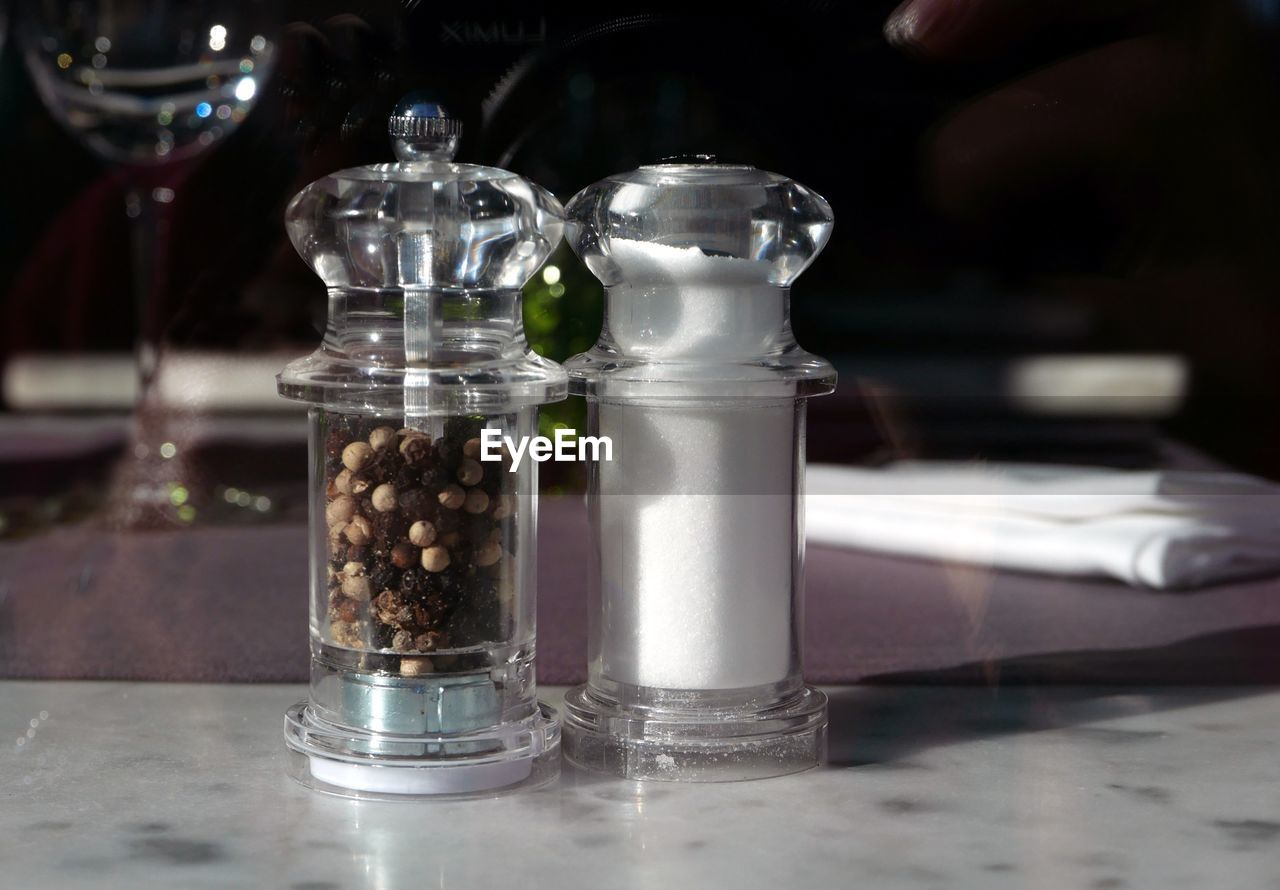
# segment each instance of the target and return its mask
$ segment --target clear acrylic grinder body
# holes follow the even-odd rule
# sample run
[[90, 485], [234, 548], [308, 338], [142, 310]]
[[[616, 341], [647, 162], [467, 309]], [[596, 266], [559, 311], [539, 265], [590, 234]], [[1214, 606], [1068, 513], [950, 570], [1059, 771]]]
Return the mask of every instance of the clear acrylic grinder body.
[[825, 756], [826, 701], [802, 680], [803, 568], [803, 487], [806, 398], [832, 392], [836, 376], [830, 364], [798, 347], [789, 322], [789, 287], [828, 241], [834, 221], [827, 201], [794, 181], [750, 167], [696, 163], [653, 165], [609, 178], [582, 190], [566, 207], [568, 241], [606, 288], [604, 327], [594, 348], [568, 361], [571, 391], [588, 400], [590, 434], [612, 439], [612, 459], [592, 463], [588, 498], [592, 533], [588, 683], [568, 694], [565, 712], [565, 754], [578, 765], [635, 779], [726, 781], [784, 774], [812, 767]]
[[566, 397], [564, 369], [529, 352], [522, 326], [521, 289], [561, 238], [564, 210], [547, 191], [505, 170], [451, 162], [460, 127], [433, 104], [405, 100], [390, 120], [398, 163], [347, 169], [312, 183], [295, 197], [287, 212], [287, 229], [300, 255], [329, 286], [328, 326], [319, 350], [288, 365], [278, 378], [281, 395], [310, 404], [310, 697], [286, 714], [285, 733], [293, 776], [311, 787], [346, 796], [395, 798], [488, 795], [544, 782], [559, 773], [558, 715], [537, 701], [534, 669], [537, 464], [528, 460], [512, 473], [509, 461], [480, 459], [482, 428], [515, 438], [535, 434], [537, 406]]

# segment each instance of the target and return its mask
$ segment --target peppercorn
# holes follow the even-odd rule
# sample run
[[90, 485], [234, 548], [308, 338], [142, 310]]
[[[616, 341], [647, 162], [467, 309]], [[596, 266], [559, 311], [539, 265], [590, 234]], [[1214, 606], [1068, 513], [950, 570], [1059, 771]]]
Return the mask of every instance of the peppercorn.
[[459, 481], [466, 486], [473, 486], [480, 482], [484, 474], [483, 467], [475, 460], [468, 458], [461, 461], [456, 474]]
[[[408, 604], [401, 601], [392, 590], [383, 590], [374, 601], [374, 617], [389, 627], [399, 627], [413, 620], [413, 611]], [[384, 599], [385, 594], [393, 594], [388, 597]]]
[[359, 616], [359, 608], [357, 604], [354, 600], [344, 598], [339, 600], [334, 608], [334, 616], [337, 621], [352, 622], [357, 620]]
[[463, 505], [463, 510], [468, 513], [473, 514], [479, 514], [483, 513], [488, 509], [490, 497], [481, 489], [477, 488], [472, 488], [467, 493]]
[[431, 512], [435, 509], [436, 501], [429, 493], [421, 488], [411, 487], [416, 480], [409, 479], [407, 484], [397, 484], [397, 505], [402, 516], [411, 523], [419, 520], [428, 518]]
[[372, 590], [393, 589], [399, 587], [401, 573], [397, 567], [386, 562], [378, 561], [367, 571]]
[[373, 601], [373, 609], [375, 617], [382, 623], [388, 625], [398, 625], [401, 621], [402, 613], [406, 610], [406, 606], [396, 593], [391, 590], [383, 590]]
[[399, 452], [406, 462], [410, 464], [416, 464], [423, 461], [432, 451], [431, 438], [421, 434], [414, 434], [408, 436], [401, 441], [399, 448]]
[[476, 460], [480, 458], [482, 447], [482, 440], [477, 436], [466, 441], [463, 446], [462, 452], [464, 457]]
[[370, 600], [371, 590], [369, 578], [362, 574], [348, 575], [344, 574], [341, 584], [343, 595], [357, 602], [366, 602]]
[[372, 535], [372, 526], [368, 519], [361, 515], [355, 515], [345, 528], [344, 535], [351, 544], [361, 546], [368, 543]]
[[326, 520], [329, 526], [342, 525], [350, 521], [356, 511], [356, 502], [349, 495], [339, 495], [327, 504], [325, 512]]
[[474, 559], [475, 565], [483, 567], [492, 565], [498, 562], [502, 555], [502, 547], [497, 541], [488, 541], [479, 546], [475, 552]]
[[436, 528], [431, 522], [424, 520], [420, 520], [413, 523], [409, 530], [408, 537], [410, 542], [419, 547], [426, 547], [431, 545], [436, 540], [437, 534]]
[[376, 451], [380, 451], [395, 440], [397, 435], [395, 430], [388, 426], [380, 426], [371, 431], [369, 435], [369, 445]]
[[424, 488], [431, 489], [438, 489], [449, 483], [448, 477], [446, 472], [438, 465], [430, 464], [432, 465], [422, 465], [419, 478], [421, 484]]
[[514, 511], [514, 500], [511, 495], [501, 495], [496, 500], [492, 515], [493, 519], [500, 521], [506, 519], [511, 516]]
[[426, 595], [431, 575], [422, 568], [409, 568], [402, 573], [400, 584], [400, 591], [406, 596], [422, 597]]
[[462, 506], [465, 501], [466, 496], [464, 490], [457, 485], [451, 484], [440, 491], [438, 498], [440, 504], [446, 508], [451, 510], [455, 510]]
[[345, 467], [353, 472], [359, 472], [373, 455], [373, 448], [369, 443], [362, 441], [355, 441], [347, 445], [342, 451], [342, 462]]
[[398, 543], [391, 549], [390, 558], [393, 565], [401, 569], [408, 569], [418, 560], [418, 548], [406, 540]]
[[434, 668], [432, 659], [424, 657], [404, 657], [400, 659], [400, 670], [401, 674], [407, 677], [413, 677], [420, 676], [432, 673]]
[[428, 652], [447, 646], [447, 636], [443, 633], [439, 631], [428, 631], [416, 637], [415, 642], [416, 648], [421, 651]]
[[338, 645], [350, 648], [360, 648], [363, 643], [358, 623], [351, 621], [338, 621], [331, 623], [330, 630], [333, 641]]
[[407, 538], [410, 523], [397, 510], [384, 513], [375, 512], [370, 518], [374, 531], [374, 535], [384, 550], [388, 550], [394, 543]]
[[388, 483], [384, 483], [375, 488], [372, 493], [371, 498], [372, 505], [375, 510], [381, 513], [386, 513], [396, 508], [397, 504], [397, 499], [396, 490], [394, 486]]
[[424, 549], [421, 556], [421, 566], [429, 572], [441, 572], [450, 565], [450, 554], [443, 546], [432, 546]]

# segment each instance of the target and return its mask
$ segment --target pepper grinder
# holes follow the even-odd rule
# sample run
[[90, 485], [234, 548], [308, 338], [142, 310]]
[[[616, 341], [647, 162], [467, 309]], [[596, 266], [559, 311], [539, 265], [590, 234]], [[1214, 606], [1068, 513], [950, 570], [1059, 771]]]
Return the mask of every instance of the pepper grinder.
[[398, 104], [388, 124], [398, 162], [342, 170], [306, 186], [287, 209], [287, 230], [298, 253], [329, 287], [328, 326], [319, 349], [287, 366], [277, 379], [281, 396], [310, 405], [310, 696], [285, 715], [291, 775], [312, 788], [347, 796], [396, 798], [486, 795], [545, 782], [559, 773], [559, 723], [554, 710], [537, 702], [534, 670], [537, 464], [529, 460], [512, 473], [510, 459], [481, 445], [484, 429], [512, 438], [535, 433], [537, 406], [566, 397], [565, 371], [530, 351], [522, 327], [521, 290], [561, 238], [564, 212], [552, 194], [507, 170], [452, 162], [462, 128], [441, 106], [413, 94]]
[[612, 439], [613, 457], [590, 466], [588, 501], [593, 542], [589, 589], [588, 682], [566, 696], [565, 755], [581, 766], [633, 779], [719, 782], [786, 774], [818, 765], [825, 756], [826, 698], [802, 680], [803, 503], [806, 398], [832, 392], [837, 376], [829, 363], [799, 348], [789, 322], [789, 286], [825, 246], [834, 225], [830, 207], [822, 197], [786, 177], [701, 156], [690, 163], [665, 163], [610, 177], [583, 190], [567, 205], [567, 240], [606, 289], [604, 326], [594, 348], [567, 361], [571, 392], [587, 397], [590, 434]]

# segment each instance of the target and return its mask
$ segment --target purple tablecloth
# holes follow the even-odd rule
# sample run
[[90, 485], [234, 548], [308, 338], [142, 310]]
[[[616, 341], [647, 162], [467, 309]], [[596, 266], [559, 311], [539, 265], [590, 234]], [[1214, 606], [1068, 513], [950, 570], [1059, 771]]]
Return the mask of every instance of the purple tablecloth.
[[[1014, 574], [817, 547], [809, 549], [805, 666], [812, 682], [835, 683], [927, 673], [943, 681], [1258, 682], [1280, 680], [1280, 580], [1270, 579], [1173, 594], [1134, 590], [1119, 584]], [[306, 546], [302, 526], [280, 525], [249, 528], [213, 527], [171, 532], [116, 534], [85, 527], [61, 528], [38, 537], [0, 543], [0, 676], [218, 681], [303, 681], [307, 670]], [[580, 498], [544, 498], [541, 507], [538, 675], [543, 683], [570, 683], [584, 679], [586, 522]]]

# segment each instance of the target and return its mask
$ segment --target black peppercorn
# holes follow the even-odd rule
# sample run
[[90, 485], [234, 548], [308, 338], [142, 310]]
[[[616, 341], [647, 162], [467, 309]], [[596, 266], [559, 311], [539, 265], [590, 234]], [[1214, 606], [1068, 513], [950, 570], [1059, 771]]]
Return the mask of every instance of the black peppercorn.
[[400, 581], [400, 589], [405, 596], [417, 598], [425, 597], [431, 584], [430, 575], [426, 570], [418, 567], [405, 570], [402, 574]]
[[393, 546], [390, 552], [390, 558], [392, 563], [396, 568], [405, 569], [412, 567], [419, 558], [417, 547], [407, 541], [402, 541]]
[[379, 591], [399, 588], [401, 580], [401, 573], [393, 564], [377, 561], [368, 572], [372, 589]]
[[411, 522], [428, 519], [433, 515], [435, 506], [437, 502], [433, 495], [423, 488], [400, 489], [398, 497], [399, 508], [403, 516]]

